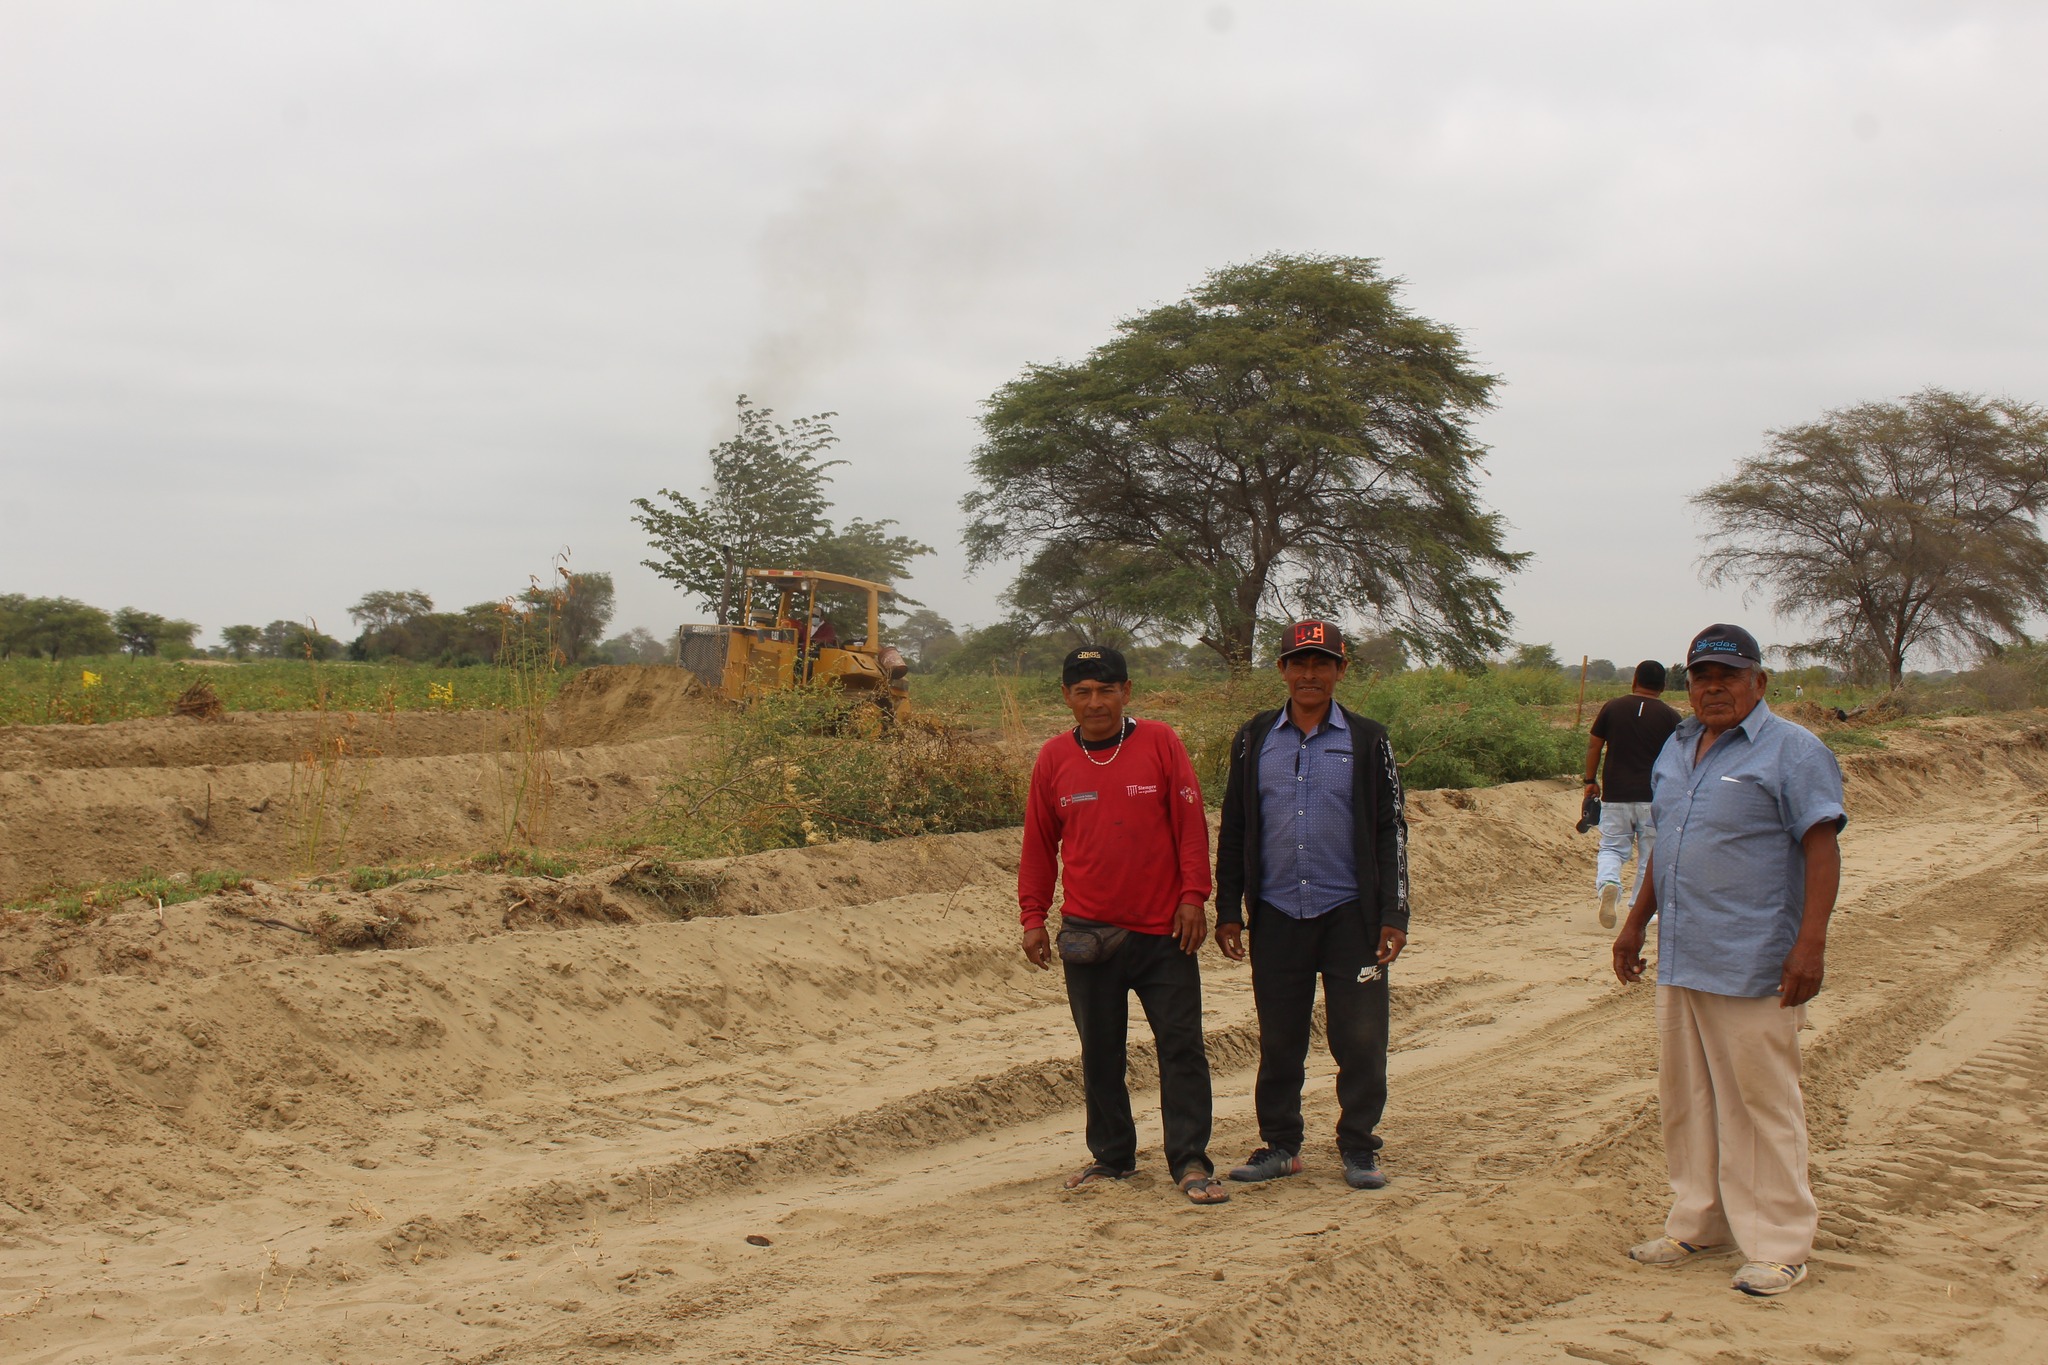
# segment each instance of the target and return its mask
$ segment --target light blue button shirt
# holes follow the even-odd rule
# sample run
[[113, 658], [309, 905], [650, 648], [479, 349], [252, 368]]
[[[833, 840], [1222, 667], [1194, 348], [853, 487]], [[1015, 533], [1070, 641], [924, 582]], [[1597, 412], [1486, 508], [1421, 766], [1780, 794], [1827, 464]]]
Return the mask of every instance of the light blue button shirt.
[[1289, 918], [1313, 919], [1359, 897], [1355, 843], [1354, 796], [1357, 758], [1351, 733], [1340, 709], [1333, 702], [1325, 720], [1308, 736], [1292, 723], [1291, 707], [1283, 707], [1262, 749], [1258, 768], [1261, 832], [1261, 898]]
[[1784, 962], [1797, 936], [1803, 915], [1805, 864], [1801, 839], [1824, 820], [1845, 824], [1841, 771], [1833, 753], [1810, 731], [1774, 715], [1761, 700], [1740, 725], [1720, 736], [1697, 766], [1694, 761], [1703, 722], [1687, 716], [1662, 749], [1652, 771], [1652, 821], [1658, 833], [1653, 865], [1658, 914], [1658, 982], [1722, 995], [1755, 998], [1778, 993]]

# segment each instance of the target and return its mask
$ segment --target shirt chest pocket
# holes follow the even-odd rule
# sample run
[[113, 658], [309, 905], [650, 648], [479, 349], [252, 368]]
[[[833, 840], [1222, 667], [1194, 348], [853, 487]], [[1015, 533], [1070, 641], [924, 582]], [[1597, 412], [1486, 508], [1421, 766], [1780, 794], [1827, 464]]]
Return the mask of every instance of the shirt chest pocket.
[[1742, 834], [1782, 828], [1783, 818], [1776, 797], [1752, 777], [1719, 778], [1704, 784], [1698, 798], [1705, 808], [1697, 812], [1711, 827], [1732, 833]]

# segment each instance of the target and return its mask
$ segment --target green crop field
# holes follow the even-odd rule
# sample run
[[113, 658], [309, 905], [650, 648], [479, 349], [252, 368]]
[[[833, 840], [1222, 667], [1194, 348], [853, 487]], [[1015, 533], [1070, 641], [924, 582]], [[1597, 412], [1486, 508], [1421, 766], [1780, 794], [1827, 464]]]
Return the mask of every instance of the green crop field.
[[[173, 701], [196, 683], [205, 682], [228, 711], [402, 710], [499, 708], [516, 704], [518, 680], [513, 671], [495, 667], [438, 667], [400, 663], [317, 662], [286, 660], [217, 663], [114, 656], [60, 659], [0, 659], [0, 724], [97, 723], [171, 714]], [[547, 679], [552, 690], [572, 674], [564, 669]]]

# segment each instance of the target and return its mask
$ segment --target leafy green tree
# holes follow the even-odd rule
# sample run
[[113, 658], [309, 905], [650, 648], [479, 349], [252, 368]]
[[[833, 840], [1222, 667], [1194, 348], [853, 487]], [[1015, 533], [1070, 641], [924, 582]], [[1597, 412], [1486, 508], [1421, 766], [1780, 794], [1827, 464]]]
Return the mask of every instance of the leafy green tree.
[[1519, 645], [1506, 661], [1506, 666], [1511, 668], [1541, 670], [1558, 670], [1564, 667], [1553, 646], [1547, 643]]
[[120, 639], [114, 632], [107, 612], [67, 597], [48, 598], [11, 595], [0, 601], [0, 654], [56, 658], [111, 654], [120, 648]]
[[1129, 573], [1126, 604], [1162, 626], [1189, 620], [1234, 669], [1250, 666], [1260, 617], [1368, 615], [1423, 656], [1471, 666], [1507, 642], [1499, 575], [1516, 570], [1527, 558], [1502, 546], [1503, 521], [1479, 505], [1476, 482], [1482, 452], [1469, 422], [1487, 406], [1495, 378], [1475, 369], [1456, 331], [1407, 311], [1372, 259], [1278, 255], [1213, 272], [1187, 299], [1123, 321], [1116, 336], [1078, 364], [1034, 365], [989, 400], [974, 466], [983, 486], [964, 500], [972, 563], [1026, 556], [1016, 596], [1075, 592], [1074, 555], [1111, 553], [1115, 573]]
[[894, 628], [891, 633], [907, 657], [923, 670], [933, 669], [961, 647], [961, 642], [951, 623], [931, 609], [920, 607]]
[[536, 585], [520, 596], [523, 605], [543, 615], [555, 647], [566, 661], [577, 662], [596, 643], [615, 613], [615, 591], [610, 573], [572, 573], [563, 568], [554, 587], [543, 588]]
[[111, 627], [120, 640], [122, 648], [132, 657], [154, 656], [160, 653], [189, 654], [199, 627], [193, 622], [171, 619], [131, 607], [124, 607], [112, 615]]
[[1769, 595], [1778, 614], [1816, 621], [1820, 633], [1791, 652], [1902, 682], [1906, 657], [1919, 648], [1944, 653], [2022, 642], [2028, 616], [2048, 609], [2048, 550], [2037, 520], [2048, 503], [2048, 409], [2009, 399], [1988, 399], [1930, 387], [1901, 401], [1868, 403], [1829, 412], [1816, 422], [1769, 432], [1764, 453], [1743, 460], [1733, 477], [1703, 490], [1691, 499], [1709, 520], [1702, 576], [1710, 585], [1733, 581]]
[[261, 630], [256, 643], [256, 653], [264, 658], [325, 660], [337, 657], [343, 651], [340, 643], [308, 623], [275, 620]]
[[[910, 560], [933, 552], [931, 548], [906, 535], [889, 535], [888, 528], [897, 524], [888, 518], [874, 521], [855, 518], [838, 530], [827, 529], [807, 547], [798, 552], [796, 567], [840, 574], [894, 585], [910, 575]], [[898, 591], [882, 599], [881, 611], [886, 617], [922, 605]]]
[[381, 590], [366, 593], [348, 612], [364, 634], [380, 631], [432, 613], [433, 603], [429, 595], [419, 590]]
[[237, 660], [244, 660], [259, 644], [262, 634], [260, 628], [246, 624], [225, 626], [221, 632], [223, 643], [230, 657]]
[[593, 648], [591, 657], [597, 662], [618, 665], [642, 664], [651, 665], [665, 663], [671, 655], [668, 647], [644, 627], [635, 627], [624, 633], [606, 640]]
[[1589, 682], [1607, 683], [1615, 681], [1619, 674], [1618, 668], [1611, 660], [1601, 659], [1592, 659], [1586, 665], [1586, 676]]
[[837, 442], [828, 412], [796, 419], [787, 426], [774, 421], [772, 409], [756, 407], [742, 394], [737, 402], [739, 433], [711, 450], [712, 480], [700, 502], [666, 488], [658, 492], [666, 507], [644, 498], [632, 502], [641, 512], [632, 519], [650, 535], [650, 545], [661, 557], [642, 564], [700, 599], [722, 625], [736, 619], [742, 599], [744, 570], [751, 567], [812, 567], [798, 561], [829, 529], [824, 485], [835, 462], [818, 457]]
[[1389, 676], [1405, 672], [1410, 666], [1409, 656], [1399, 636], [1387, 632], [1368, 636], [1356, 642], [1350, 649], [1353, 670], [1381, 676]]

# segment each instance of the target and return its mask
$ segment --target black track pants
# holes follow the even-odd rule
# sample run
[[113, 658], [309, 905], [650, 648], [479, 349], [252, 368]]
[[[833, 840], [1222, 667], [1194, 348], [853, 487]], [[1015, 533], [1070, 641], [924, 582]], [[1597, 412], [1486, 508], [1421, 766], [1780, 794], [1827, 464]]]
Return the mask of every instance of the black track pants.
[[1152, 1032], [1158, 1057], [1164, 1147], [1170, 1171], [1177, 1178], [1191, 1166], [1207, 1174], [1214, 1170], [1207, 1153], [1212, 1124], [1211, 1084], [1202, 1028], [1200, 971], [1196, 957], [1182, 952], [1174, 936], [1132, 933], [1109, 961], [1086, 966], [1064, 965], [1068, 998], [1081, 1043], [1087, 1118], [1087, 1145], [1096, 1161], [1123, 1171], [1135, 1167], [1137, 1140], [1126, 1076], [1129, 993], [1136, 992]]
[[1260, 1064], [1254, 1097], [1263, 1144], [1298, 1152], [1305, 1136], [1301, 1103], [1317, 978], [1321, 977], [1326, 1002], [1328, 1046], [1338, 1065], [1337, 1091], [1341, 1109], [1336, 1138], [1341, 1151], [1378, 1151], [1382, 1142], [1375, 1132], [1385, 1108], [1389, 1007], [1387, 969], [1376, 964], [1377, 930], [1370, 932], [1356, 903], [1312, 919], [1298, 921], [1263, 903], [1258, 909], [1251, 939], [1252, 982], [1260, 1032]]

